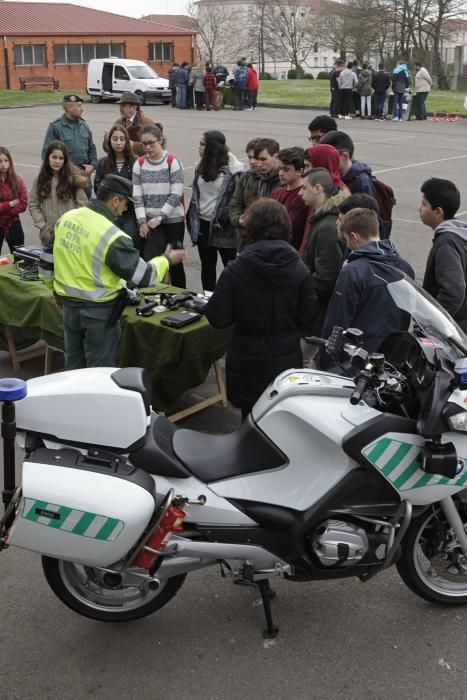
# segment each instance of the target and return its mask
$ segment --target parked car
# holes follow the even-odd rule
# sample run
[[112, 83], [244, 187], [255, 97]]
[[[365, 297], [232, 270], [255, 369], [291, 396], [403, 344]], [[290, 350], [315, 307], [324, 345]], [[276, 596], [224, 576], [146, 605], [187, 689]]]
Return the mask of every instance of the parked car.
[[142, 106], [149, 100], [160, 101], [166, 104], [171, 104], [171, 93], [168, 80], [159, 76], [152, 68], [142, 61], [130, 59], [123, 59], [111, 57], [106, 59], [93, 59], [89, 61], [87, 79], [87, 92], [90, 96], [92, 102], [97, 103], [106, 98], [118, 98], [125, 92], [133, 92], [139, 96]]

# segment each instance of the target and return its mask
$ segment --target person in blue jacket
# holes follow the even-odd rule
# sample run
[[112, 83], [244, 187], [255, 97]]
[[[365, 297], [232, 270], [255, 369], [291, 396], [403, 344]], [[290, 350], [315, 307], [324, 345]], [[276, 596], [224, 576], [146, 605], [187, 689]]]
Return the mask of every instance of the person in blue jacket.
[[[339, 222], [339, 235], [346, 243], [350, 251], [346, 261], [337, 279], [333, 295], [328, 306], [322, 333], [323, 338], [329, 337], [334, 326], [339, 326], [345, 329], [351, 327], [360, 329], [364, 334], [363, 347], [370, 352], [377, 352], [389, 333], [408, 329], [410, 319], [409, 315], [397, 308], [387, 290], [386, 282], [377, 275], [370, 263], [383, 263], [397, 268], [414, 279], [414, 272], [410, 264], [400, 256], [391, 240], [380, 240], [378, 218], [375, 211], [362, 208], [356, 208], [347, 212]], [[321, 362], [323, 368], [329, 359], [326, 355]]]
[[357, 193], [364, 193], [376, 198], [376, 193], [372, 178], [372, 169], [366, 164], [353, 158], [354, 154], [354, 145], [353, 141], [349, 135], [340, 131], [330, 131], [321, 138], [320, 144], [326, 144], [334, 146], [339, 151], [339, 169], [341, 178], [352, 194]]
[[394, 95], [392, 121], [404, 121], [403, 112], [403, 98], [406, 90], [410, 84], [409, 73], [407, 65], [404, 61], [398, 61], [397, 65], [394, 69], [392, 76], [392, 88]]
[[234, 75], [234, 80], [235, 102], [234, 110], [245, 110], [245, 100], [247, 81], [247, 67], [245, 59], [241, 59], [237, 64]]

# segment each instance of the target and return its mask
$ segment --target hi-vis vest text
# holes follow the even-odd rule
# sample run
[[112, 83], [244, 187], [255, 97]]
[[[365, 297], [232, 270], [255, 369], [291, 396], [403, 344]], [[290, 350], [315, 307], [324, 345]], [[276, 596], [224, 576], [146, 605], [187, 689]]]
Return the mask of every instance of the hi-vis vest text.
[[110, 301], [116, 297], [122, 286], [120, 278], [107, 267], [105, 260], [109, 246], [119, 237], [125, 234], [100, 214], [86, 207], [66, 212], [60, 219], [55, 228], [53, 249], [54, 271], [54, 290], [57, 295], [76, 298], [84, 301], [101, 302]]

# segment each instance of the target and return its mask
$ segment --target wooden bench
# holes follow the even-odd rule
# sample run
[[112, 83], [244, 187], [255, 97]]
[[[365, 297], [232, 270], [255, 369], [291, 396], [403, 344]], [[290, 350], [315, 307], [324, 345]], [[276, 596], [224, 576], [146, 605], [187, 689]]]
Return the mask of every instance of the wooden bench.
[[26, 90], [27, 87], [33, 87], [37, 86], [53, 88], [55, 90], [59, 90], [59, 81], [52, 76], [40, 76], [32, 75], [34, 76], [23, 77], [25, 78], [19, 77], [20, 87], [21, 90]]

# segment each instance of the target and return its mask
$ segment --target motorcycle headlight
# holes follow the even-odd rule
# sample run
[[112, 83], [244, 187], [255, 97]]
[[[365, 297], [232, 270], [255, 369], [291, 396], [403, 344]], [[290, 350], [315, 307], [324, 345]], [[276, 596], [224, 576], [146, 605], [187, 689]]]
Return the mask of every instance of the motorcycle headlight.
[[448, 422], [452, 430], [457, 431], [463, 432], [467, 432], [467, 412], [464, 411], [453, 415], [448, 418]]

